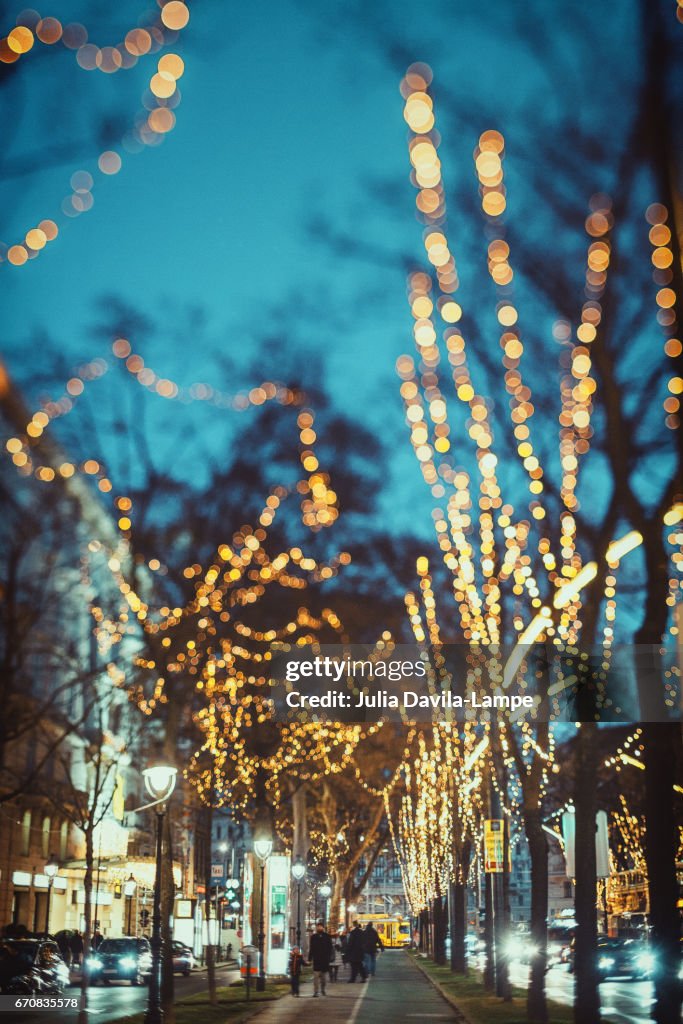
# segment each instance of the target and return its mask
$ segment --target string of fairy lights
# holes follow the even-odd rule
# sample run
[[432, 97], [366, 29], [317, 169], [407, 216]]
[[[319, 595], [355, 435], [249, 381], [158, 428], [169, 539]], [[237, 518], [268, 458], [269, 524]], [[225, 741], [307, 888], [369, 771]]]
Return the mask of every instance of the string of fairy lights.
[[[47, 47], [61, 46], [74, 53], [77, 66], [86, 71], [98, 71], [107, 74], [130, 70], [142, 59], [176, 42], [190, 21], [189, 7], [180, 0], [159, 1], [160, 10], [140, 27], [131, 28], [118, 44], [101, 47], [88, 41], [89, 31], [80, 23], [62, 24], [57, 18], [40, 16], [35, 10], [25, 10], [18, 16], [16, 25], [0, 41], [0, 62], [9, 65], [29, 56], [37, 44]], [[183, 59], [176, 53], [169, 52], [160, 56], [142, 98], [141, 108], [122, 140], [122, 148], [132, 155], [148, 147], [157, 146], [176, 125], [176, 110], [182, 100], [178, 83], [185, 70]], [[27, 230], [21, 240], [9, 245], [0, 242], [0, 261], [19, 268], [38, 257], [60, 233], [55, 219], [44, 218]], [[80, 168], [70, 176], [70, 193], [62, 201], [61, 212], [66, 218], [75, 218], [93, 208], [95, 179], [89, 171]], [[122, 168], [122, 155], [115, 150], [105, 149], [96, 157], [97, 170], [105, 179], [117, 174]]]
[[[425, 250], [432, 272], [416, 271], [408, 275], [408, 296], [419, 364], [406, 354], [396, 362], [411, 444], [425, 482], [439, 503], [432, 513], [438, 545], [452, 581], [460, 635], [469, 646], [466, 686], [479, 686], [483, 656], [493, 685], [508, 685], [513, 676], [522, 689], [528, 686], [525, 646], [546, 639], [573, 657], [551, 666], [548, 689], [553, 715], [566, 714], [566, 700], [579, 682], [587, 655], [579, 650], [583, 589], [598, 574], [595, 562], [584, 563], [577, 543], [576, 496], [579, 468], [590, 447], [596, 379], [592, 376], [591, 345], [598, 335], [610, 261], [611, 201], [606, 195], [593, 196], [585, 225], [588, 240], [583, 303], [574, 341], [569, 322], [557, 321], [552, 332], [561, 349], [559, 454], [562, 469], [559, 560], [547, 531], [537, 539], [541, 576], [537, 581], [529, 552], [533, 523], [547, 523], [547, 509], [542, 505], [543, 469], [531, 439], [529, 422], [534, 414], [533, 396], [522, 375], [523, 343], [511, 290], [514, 274], [501, 217], [507, 206], [503, 172], [504, 140], [499, 131], [484, 131], [473, 154], [483, 211], [489, 225], [488, 272], [495, 285], [504, 374], [518, 455], [529, 478], [531, 520], [515, 521], [514, 507], [505, 501], [499, 483], [490, 402], [476, 392], [461, 328], [462, 307], [453, 297], [459, 287], [453, 246], [449, 241], [434, 103], [430, 93], [432, 72], [424, 63], [410, 66], [400, 86], [409, 133], [408, 150]], [[445, 749], [436, 725], [430, 742], [420, 733], [417, 750], [403, 760], [404, 790], [400, 812], [389, 824], [410, 902], [415, 914], [444, 892], [456, 869], [453, 851], [454, 792], [467, 823], [459, 832], [481, 839], [482, 811], [481, 781], [460, 779], [452, 791], [447, 783], [450, 775], [463, 770], [467, 752]], [[542, 805], [551, 773], [556, 772], [554, 733], [531, 716], [500, 724], [498, 744], [506, 786], [501, 787], [492, 759], [487, 776], [496, 790], [504, 815], [511, 819], [523, 806], [525, 789], [531, 781]], [[664, 354], [675, 360], [681, 353], [675, 317], [667, 209], [656, 203], [648, 208], [659, 321], [667, 335]], [[452, 685], [441, 653], [442, 641], [428, 560], [422, 555], [416, 564], [420, 590], [405, 595], [406, 612], [416, 643], [428, 643], [434, 654], [429, 687]], [[596, 674], [598, 712], [615, 706], [606, 689], [615, 635], [617, 572], [622, 559], [643, 541], [634, 530], [609, 546], [601, 602], [602, 662]], [[441, 354], [435, 316], [442, 319], [442, 339], [452, 371], [454, 397], [469, 410], [469, 417], [459, 432], [449, 421], [448, 392], [440, 377]], [[666, 512], [667, 542], [674, 548], [668, 602], [673, 608], [679, 596], [681, 503]], [[499, 661], [498, 645], [509, 629], [503, 617], [504, 588], [513, 592], [511, 622], [520, 650], [511, 678]], [[479, 479], [454, 464], [456, 435], [473, 443]], [[671, 377], [664, 406], [669, 429], [677, 427], [681, 379]], [[614, 816], [613, 829], [625, 841], [637, 832], [625, 807]], [[676, 665], [667, 670], [667, 705], [674, 706], [679, 685]], [[471, 492], [479, 484], [478, 518]], [[478, 527], [480, 541], [476, 552], [472, 535]], [[476, 728], [465, 712], [466, 728]], [[675, 620], [668, 628], [676, 636]]]
[[[149, 366], [127, 338], [116, 338], [111, 351], [129, 380], [162, 400], [204, 402], [239, 412], [272, 402], [295, 411], [302, 476], [294, 487], [274, 486], [255, 522], [239, 526], [218, 544], [210, 560], [186, 565], [181, 574], [193, 591], [182, 606], [161, 605], [131, 571], [136, 511], [132, 497], [115, 492], [111, 476], [100, 458], [56, 462], [42, 438], [53, 422], [74, 412], [84, 391], [111, 370], [109, 361], [97, 357], [77, 369], [58, 398], [44, 401], [21, 431], [5, 440], [5, 450], [19, 474], [47, 484], [83, 477], [112, 498], [118, 532], [115, 539], [90, 539], [81, 569], [86, 588], [104, 564], [119, 595], [114, 608], [94, 600], [90, 608], [97, 642], [113, 684], [125, 688], [144, 716], [152, 716], [180, 690], [192, 701], [199, 740], [184, 773], [201, 800], [244, 812], [265, 795], [273, 807], [281, 841], [291, 845], [287, 779], [314, 783], [348, 774], [369, 797], [382, 801], [410, 905], [416, 913], [478, 867], [488, 784], [492, 785], [509, 820], [523, 807], [531, 785], [541, 806], [556, 764], [553, 732], [532, 717], [497, 725], [497, 735], [473, 713], [418, 730], [406, 720], [406, 745], [397, 767], [383, 786], [364, 781], [357, 762], [364, 743], [385, 727], [380, 723], [274, 723], [270, 697], [273, 660], [284, 651], [318, 645], [327, 633], [343, 644], [349, 641], [343, 622], [332, 608], [315, 615], [302, 604], [288, 621], [250, 626], [244, 615], [277, 586], [297, 593], [334, 577], [352, 559], [343, 551], [324, 563], [295, 546], [271, 553], [270, 530], [286, 500], [299, 498], [303, 525], [313, 532], [334, 524], [339, 514], [337, 496], [316, 455], [315, 419], [303, 393], [271, 380], [234, 395], [201, 381], [185, 386]], [[504, 498], [494, 437], [492, 403], [475, 389], [457, 294], [460, 284], [449, 231], [429, 68], [413, 64], [402, 82], [411, 174], [430, 270], [410, 274], [407, 289], [418, 362], [405, 354], [397, 364], [412, 449], [436, 505], [431, 516], [457, 610], [457, 631], [467, 645], [467, 687], [477, 689], [487, 677], [499, 693], [509, 684], [499, 645], [511, 634], [522, 648], [546, 639], [573, 651], [581, 636], [582, 589], [597, 575], [579, 552], [575, 515], [578, 467], [589, 449], [595, 384], [589, 347], [597, 335], [610, 258], [611, 207], [607, 197], [595, 197], [587, 221], [586, 298], [574, 341], [568, 324], [557, 322], [554, 335], [561, 345], [559, 445], [562, 473], [559, 553], [552, 550], [541, 463], [531, 438], [532, 393], [522, 373], [524, 346], [510, 287], [515, 274], [501, 219], [507, 203], [503, 172], [504, 138], [498, 131], [484, 131], [473, 154], [483, 210], [497, 237], [487, 245], [488, 271], [496, 290], [502, 361], [518, 458], [529, 483], [528, 518]], [[130, 31], [117, 47], [94, 47], [83, 34], [50, 18], [16, 26], [0, 43], [0, 58], [9, 64], [27, 55], [36, 42], [75, 49], [79, 67], [112, 73], [159, 49], [189, 22], [187, 5], [173, 0], [161, 6], [159, 25]], [[429, 644], [428, 689], [435, 694], [452, 688], [429, 560], [421, 555], [416, 566], [418, 586], [405, 595], [406, 614], [417, 644]], [[139, 135], [161, 136], [172, 129], [184, 65], [175, 53], [160, 57], [148, 91], [155, 99]], [[678, 358], [672, 313], [666, 209], [649, 207], [660, 323], [667, 333], [666, 356]], [[602, 681], [609, 670], [616, 615], [617, 567], [639, 541], [630, 534], [608, 552], [602, 604]], [[10, 263], [22, 266], [58, 234], [54, 221], [43, 221], [7, 254]], [[344, 828], [335, 836], [316, 826], [311, 833], [314, 862], [333, 864], [349, 852]], [[112, 655], [125, 637], [144, 636], [131, 673], [123, 670]], [[676, 570], [681, 561], [680, 503], [665, 515]], [[680, 378], [671, 377], [664, 406], [668, 428], [677, 425]], [[81, 170], [71, 177], [72, 194], [86, 211], [93, 178]], [[521, 690], [534, 688], [530, 660], [522, 649], [515, 676]], [[625, 803], [614, 819], [615, 834], [640, 835]], [[458, 441], [473, 449], [476, 475], [454, 464]], [[557, 695], [569, 696], [572, 678], [558, 664], [551, 679]], [[169, 572], [161, 551], [146, 561], [151, 574]], [[267, 750], [254, 740], [270, 724], [275, 730]], [[448, 417], [453, 395], [465, 428]], [[674, 572], [668, 591], [672, 607], [680, 593]], [[598, 687], [599, 708], [609, 705], [609, 697]], [[394, 643], [385, 630], [376, 650]], [[636, 736], [618, 754], [627, 756]], [[672, 668], [670, 700], [677, 686]]]

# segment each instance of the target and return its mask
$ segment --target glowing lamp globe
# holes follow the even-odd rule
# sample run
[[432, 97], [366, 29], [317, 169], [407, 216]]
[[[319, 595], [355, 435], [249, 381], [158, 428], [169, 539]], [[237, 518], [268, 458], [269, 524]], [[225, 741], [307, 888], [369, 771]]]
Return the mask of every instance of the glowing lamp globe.
[[301, 858], [297, 858], [297, 860], [292, 864], [291, 871], [293, 877], [297, 883], [301, 882], [306, 873], [306, 866]]
[[170, 797], [176, 785], [177, 769], [170, 766], [158, 765], [144, 769], [142, 773], [147, 790], [154, 800], [162, 801]]
[[254, 852], [258, 859], [263, 863], [270, 857], [273, 846], [273, 841], [269, 838], [261, 838], [254, 841]]

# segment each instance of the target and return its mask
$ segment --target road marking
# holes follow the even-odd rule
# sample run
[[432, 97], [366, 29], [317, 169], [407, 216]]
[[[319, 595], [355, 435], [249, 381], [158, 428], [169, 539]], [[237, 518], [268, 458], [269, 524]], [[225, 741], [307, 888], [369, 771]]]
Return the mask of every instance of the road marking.
[[360, 1008], [361, 1004], [370, 985], [370, 980], [366, 981], [368, 982], [362, 983], [361, 991], [354, 1005], [351, 1016], [348, 1019], [348, 1024], [355, 1024]]

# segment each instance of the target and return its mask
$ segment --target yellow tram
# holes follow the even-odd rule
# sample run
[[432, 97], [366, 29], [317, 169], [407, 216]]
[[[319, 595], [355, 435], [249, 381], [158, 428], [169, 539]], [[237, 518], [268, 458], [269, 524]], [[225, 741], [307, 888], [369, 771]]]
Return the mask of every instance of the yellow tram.
[[394, 917], [387, 915], [371, 913], [361, 913], [354, 916], [354, 920], [358, 920], [363, 927], [370, 921], [375, 928], [385, 948], [398, 948], [409, 946], [411, 942], [411, 933], [409, 920], [399, 917]]

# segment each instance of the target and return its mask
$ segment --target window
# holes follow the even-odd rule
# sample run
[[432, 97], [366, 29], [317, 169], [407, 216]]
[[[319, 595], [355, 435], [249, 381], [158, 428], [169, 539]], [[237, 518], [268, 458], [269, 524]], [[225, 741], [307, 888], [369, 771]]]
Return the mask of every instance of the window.
[[68, 833], [69, 829], [67, 821], [63, 821], [60, 830], [60, 850], [59, 859], [62, 861], [66, 860], [68, 847]]
[[50, 854], [49, 848], [50, 846], [50, 834], [51, 820], [49, 816], [43, 817], [41, 843], [41, 848], [42, 856], [47, 859]]
[[30, 848], [31, 816], [31, 810], [24, 811], [22, 822], [22, 844], [21, 842], [22, 855], [27, 856], [30, 854]]

